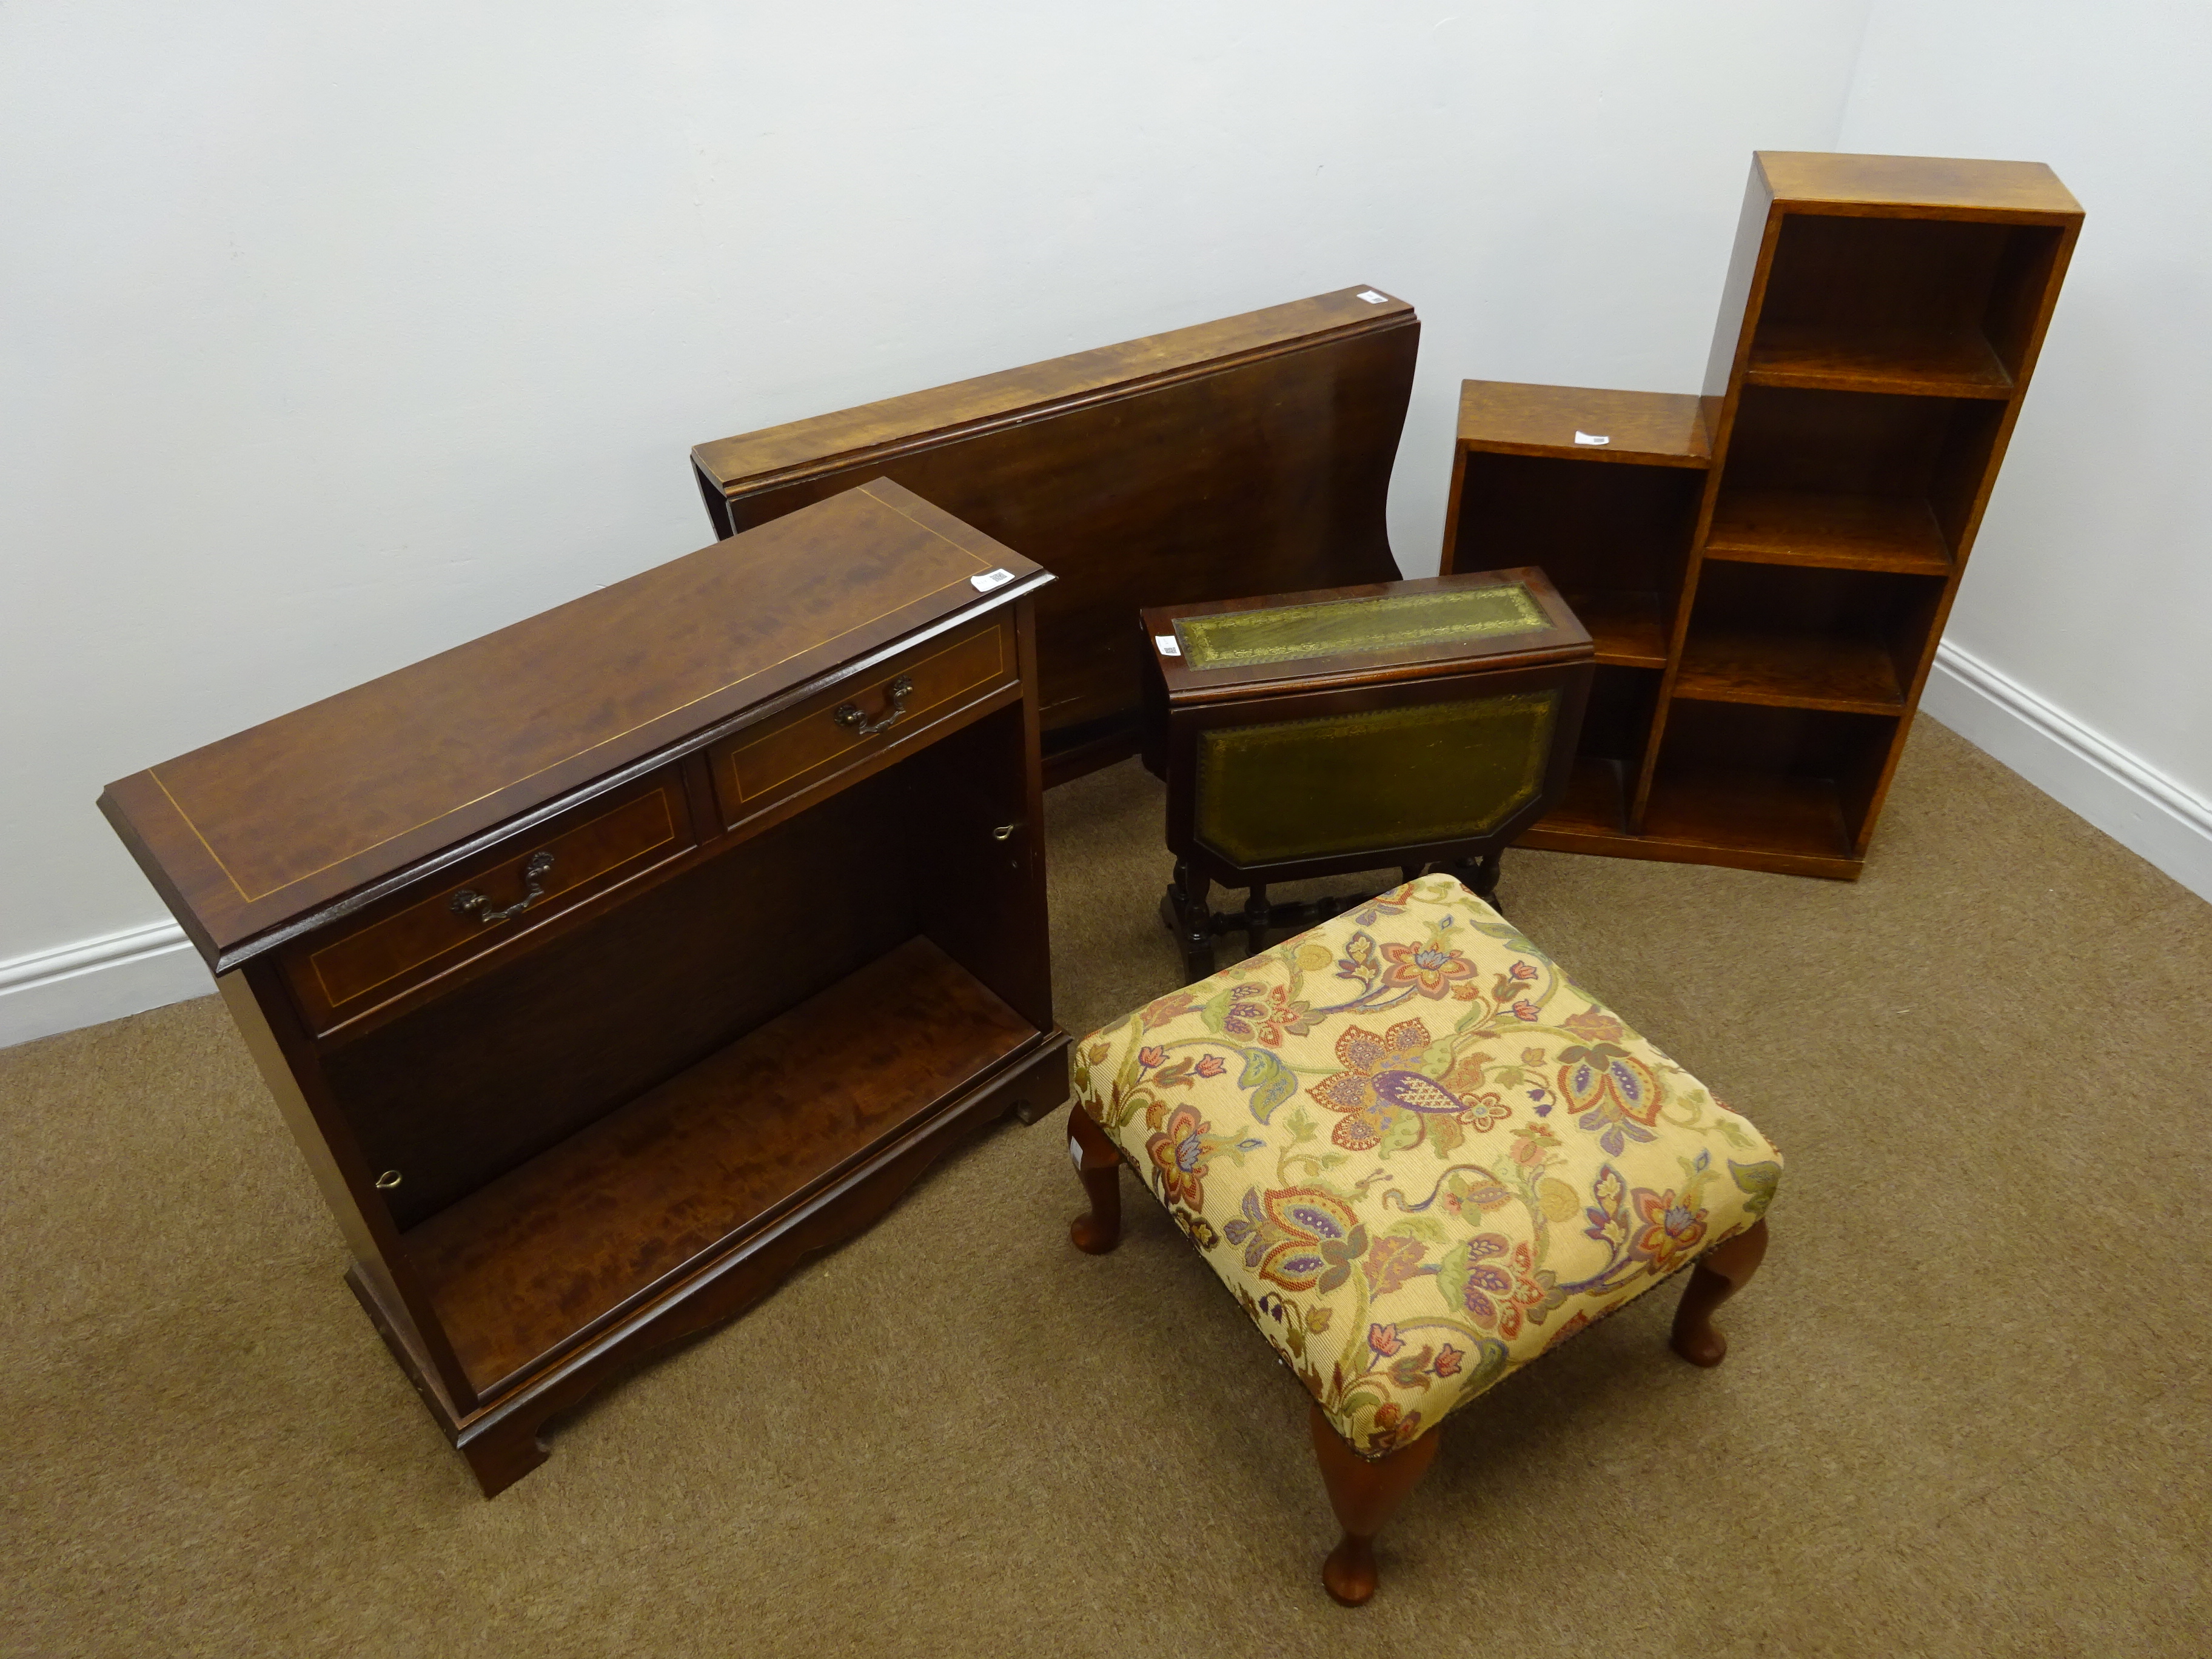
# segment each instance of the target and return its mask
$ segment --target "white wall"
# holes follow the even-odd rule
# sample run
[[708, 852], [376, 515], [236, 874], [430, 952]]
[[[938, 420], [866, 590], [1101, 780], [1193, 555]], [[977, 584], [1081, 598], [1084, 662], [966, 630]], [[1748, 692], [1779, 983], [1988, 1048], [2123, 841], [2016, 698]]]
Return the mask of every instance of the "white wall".
[[2045, 160], [2087, 208], [2087, 220], [2045, 349], [1948, 628], [1929, 708], [2205, 896], [2212, 896], [2212, 470], [2203, 462], [2212, 353], [2212, 8], [2195, 0], [1875, 0], [1838, 145], [1841, 149]]
[[0, 1042], [125, 1012], [205, 988], [153, 894], [92, 807], [102, 783], [692, 549], [708, 538], [685, 459], [692, 442], [1364, 281], [1415, 301], [1427, 330], [1391, 515], [1402, 562], [1433, 569], [1457, 380], [1467, 374], [1670, 390], [1697, 384], [1750, 149], [1832, 146], [1867, 0], [1124, 0], [1116, 4], [672, 0], [649, 4], [95, 3], [0, 9]]

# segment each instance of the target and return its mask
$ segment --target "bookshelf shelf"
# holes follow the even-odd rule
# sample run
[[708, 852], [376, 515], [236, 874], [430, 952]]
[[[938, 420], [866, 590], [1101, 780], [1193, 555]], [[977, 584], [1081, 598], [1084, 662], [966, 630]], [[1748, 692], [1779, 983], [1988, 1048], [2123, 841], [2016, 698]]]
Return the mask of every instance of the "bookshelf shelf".
[[1745, 629], [1694, 636], [1686, 647], [1673, 695], [1679, 698], [1881, 714], [1900, 713], [1905, 702], [1893, 660], [1881, 642], [1864, 637], [1757, 632]]
[[1747, 383], [1761, 386], [1927, 396], [2007, 398], [2013, 390], [2012, 378], [1985, 337], [1972, 326], [1877, 329], [1857, 332], [1843, 325], [1780, 325], [1762, 331], [1753, 343], [1746, 373]]
[[1769, 852], [1796, 859], [1844, 862], [1853, 856], [1838, 787], [1832, 780], [1723, 767], [1676, 768], [1656, 787], [1645, 815], [1648, 835], [1679, 845], [1744, 852]]
[[1663, 669], [1667, 661], [1666, 616], [1660, 594], [1650, 592], [1599, 591], [1563, 595], [1594, 639], [1596, 662], [1608, 665]]
[[1711, 703], [1763, 703], [1778, 708], [1834, 708], [1849, 712], [1893, 714], [1905, 706], [1895, 667], [1880, 641], [1829, 635], [1733, 632], [1702, 635], [1683, 648], [1681, 672], [1674, 678], [1674, 695]]
[[915, 937], [769, 1024], [739, 1038], [414, 1228], [404, 1240], [471, 1382], [487, 1393], [580, 1344], [658, 1291], [704, 1270], [857, 1163], [1037, 1043], [1037, 1030], [926, 937]]
[[1949, 549], [1930, 505], [1923, 498], [1844, 495], [1778, 491], [1723, 492], [1716, 506], [1704, 549], [1707, 559], [1948, 576], [1953, 566]]
[[1615, 836], [1625, 834], [1627, 776], [1625, 763], [1618, 759], [1582, 755], [1577, 757], [1568, 793], [1558, 805], [1540, 822], [1544, 829], [1564, 832]]

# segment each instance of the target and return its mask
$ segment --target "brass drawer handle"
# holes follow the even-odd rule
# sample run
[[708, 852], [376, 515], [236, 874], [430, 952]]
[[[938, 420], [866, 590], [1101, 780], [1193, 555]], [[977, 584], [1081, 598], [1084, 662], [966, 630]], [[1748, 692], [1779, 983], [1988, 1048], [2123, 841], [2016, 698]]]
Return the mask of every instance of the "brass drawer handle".
[[833, 717], [836, 723], [854, 730], [863, 738], [878, 734], [890, 728], [905, 714], [904, 701], [913, 693], [914, 686], [909, 676], [902, 674], [894, 679], [888, 687], [890, 706], [889, 713], [875, 722], [867, 722], [858, 705], [849, 702], [840, 705], [834, 712]]
[[556, 860], [549, 849], [533, 854], [522, 869], [526, 888], [523, 896], [518, 902], [500, 909], [487, 909], [488, 896], [467, 887], [453, 894], [449, 908], [457, 914], [475, 913], [481, 925], [488, 925], [508, 920], [525, 912], [533, 902], [545, 896], [539, 878], [550, 872]]
[[402, 1176], [398, 1170], [390, 1170], [384, 1172], [375, 1179], [374, 1185], [378, 1190], [391, 1190], [401, 1185]]

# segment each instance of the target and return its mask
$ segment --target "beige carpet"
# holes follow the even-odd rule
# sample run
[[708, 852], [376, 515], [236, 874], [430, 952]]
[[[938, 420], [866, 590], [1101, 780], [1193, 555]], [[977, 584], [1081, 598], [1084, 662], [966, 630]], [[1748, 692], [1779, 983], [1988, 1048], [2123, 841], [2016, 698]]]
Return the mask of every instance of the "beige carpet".
[[[2199, 1654], [2210, 1650], [2208, 1129], [2212, 1129], [2212, 910], [1942, 728], [1920, 723], [1860, 884], [1528, 853], [1510, 855], [1502, 896], [1517, 921], [1603, 997], [1776, 1136], [1790, 1156], [1765, 1270], [1726, 1313], [1732, 1355], [1707, 1374], [1666, 1354], [1664, 1294], [1595, 1329], [1455, 1419], [1435, 1469], [1384, 1539], [1382, 1592], [1358, 1613], [1328, 1604], [1316, 1574], [1333, 1529], [1306, 1444], [1304, 1396], [1153, 1204], [1131, 1188], [1124, 1249], [1093, 1261], [1064, 1239], [1078, 1194], [1056, 1127], [1006, 1125], [940, 1169], [875, 1231], [805, 1272], [750, 1316], [669, 1353], [556, 1428], [552, 1461], [495, 1503], [483, 1501], [340, 1284], [343, 1249], [264, 1091], [212, 998], [0, 1053], [7, 1157], [0, 1164], [0, 1443], [6, 1499], [0, 1643], [9, 1653], [1268, 1655]], [[1165, 876], [1158, 787], [1128, 765], [1058, 791], [1050, 804], [1060, 1013], [1079, 1033], [1181, 977], [1152, 909]]]

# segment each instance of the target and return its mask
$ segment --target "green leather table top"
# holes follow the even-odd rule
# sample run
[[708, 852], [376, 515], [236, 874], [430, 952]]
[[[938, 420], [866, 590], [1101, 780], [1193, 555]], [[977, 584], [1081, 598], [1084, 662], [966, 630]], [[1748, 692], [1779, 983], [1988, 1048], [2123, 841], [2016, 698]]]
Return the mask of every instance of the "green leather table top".
[[1509, 584], [1323, 602], [1177, 618], [1174, 625], [1185, 664], [1194, 670], [1241, 667], [1492, 640], [1549, 630], [1557, 625], [1522, 585]]

